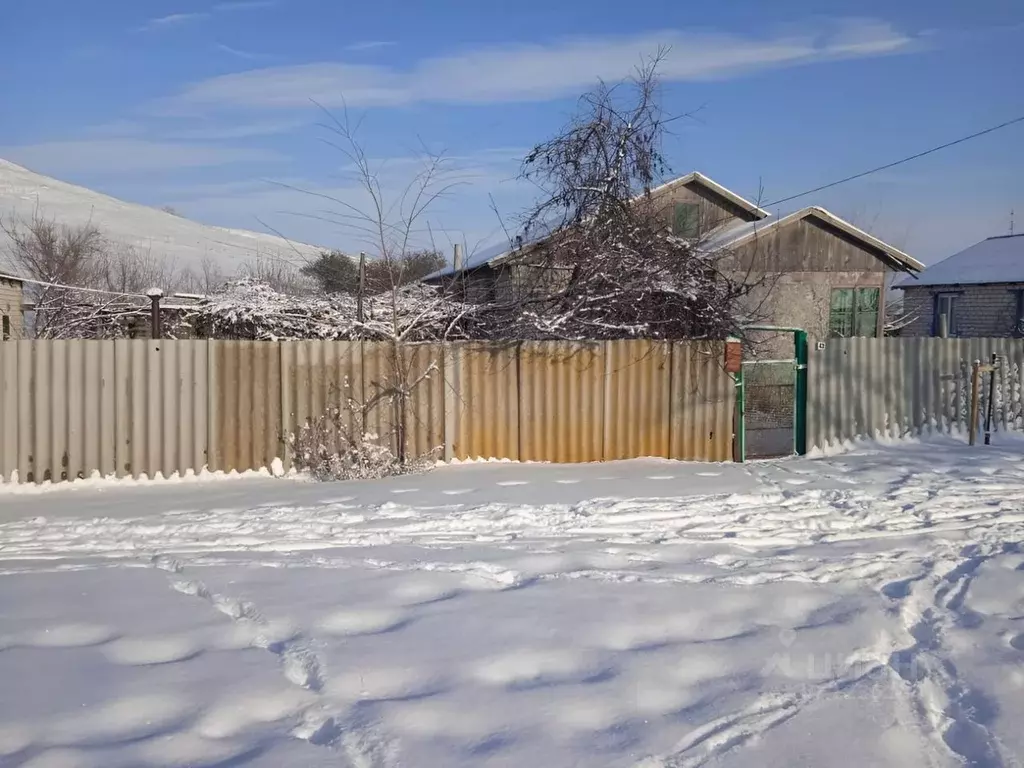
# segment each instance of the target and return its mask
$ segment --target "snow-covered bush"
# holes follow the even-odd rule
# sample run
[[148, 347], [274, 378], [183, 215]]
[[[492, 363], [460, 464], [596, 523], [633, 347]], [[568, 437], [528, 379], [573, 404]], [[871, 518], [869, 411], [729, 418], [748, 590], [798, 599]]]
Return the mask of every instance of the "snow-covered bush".
[[297, 431], [287, 437], [294, 467], [319, 481], [325, 481], [379, 478], [422, 471], [429, 467], [431, 457], [402, 458], [392, 450], [390, 438], [379, 435], [367, 428], [361, 407], [350, 398], [346, 406], [332, 406], [319, 416], [309, 420]]
[[291, 434], [288, 441], [292, 454], [294, 467], [320, 481], [377, 478], [400, 474], [406, 471], [388, 445], [381, 441], [377, 435], [355, 427], [351, 422], [360, 421], [345, 409], [334, 407], [315, 419], [309, 421], [296, 432]]

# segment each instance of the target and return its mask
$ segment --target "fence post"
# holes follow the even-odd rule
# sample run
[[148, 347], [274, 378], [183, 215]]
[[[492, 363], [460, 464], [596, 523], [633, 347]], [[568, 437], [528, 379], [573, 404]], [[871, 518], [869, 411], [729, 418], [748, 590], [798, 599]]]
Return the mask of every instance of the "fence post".
[[145, 295], [151, 299], [151, 338], [156, 341], [162, 337], [160, 301], [163, 294], [162, 290], [158, 288], [150, 288]]
[[796, 330], [794, 336], [796, 366], [795, 383], [795, 404], [796, 408], [794, 418], [795, 442], [794, 440], [795, 452], [799, 455], [807, 454], [807, 427], [806, 423], [808, 390], [808, 336], [806, 331]]
[[972, 368], [971, 396], [970, 411], [969, 445], [973, 447], [976, 443], [976, 436], [978, 424], [979, 408], [979, 397], [980, 383], [981, 365], [980, 361], [974, 361]]

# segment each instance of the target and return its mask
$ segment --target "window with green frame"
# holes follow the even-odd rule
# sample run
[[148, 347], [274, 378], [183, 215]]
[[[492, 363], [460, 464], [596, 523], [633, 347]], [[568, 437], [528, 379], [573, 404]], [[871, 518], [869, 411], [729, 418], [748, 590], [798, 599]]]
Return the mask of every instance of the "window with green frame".
[[853, 337], [877, 337], [880, 306], [880, 288], [844, 288], [832, 290], [831, 295], [829, 322], [829, 336], [834, 338]]
[[678, 203], [674, 206], [672, 232], [679, 237], [698, 237], [700, 233], [700, 212], [698, 203]]

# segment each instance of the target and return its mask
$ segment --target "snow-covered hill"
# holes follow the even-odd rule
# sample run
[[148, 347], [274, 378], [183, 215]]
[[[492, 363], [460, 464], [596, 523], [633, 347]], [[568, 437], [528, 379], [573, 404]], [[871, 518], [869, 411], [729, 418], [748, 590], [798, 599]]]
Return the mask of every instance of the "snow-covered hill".
[[[121, 200], [36, 173], [0, 158], [0, 217], [7, 221], [11, 216], [30, 217], [36, 209], [44, 216], [73, 226], [91, 221], [110, 241], [132, 245], [144, 253], [150, 252], [172, 264], [175, 269], [199, 270], [204, 260], [212, 262], [226, 275], [234, 275], [241, 265], [256, 260], [257, 256], [300, 263], [307, 258], [314, 258], [323, 249], [268, 234], [204, 225], [167, 212]], [[8, 268], [6, 253], [7, 237], [0, 232], [0, 264]]]

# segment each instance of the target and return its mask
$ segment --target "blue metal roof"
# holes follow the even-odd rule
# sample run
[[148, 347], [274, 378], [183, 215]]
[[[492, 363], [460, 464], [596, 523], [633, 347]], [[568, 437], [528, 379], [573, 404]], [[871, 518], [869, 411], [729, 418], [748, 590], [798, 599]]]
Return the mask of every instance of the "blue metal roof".
[[[503, 241], [494, 245], [482, 249], [470, 255], [463, 265], [463, 270], [468, 270], [483, 266], [510, 251], [510, 246], [507, 242]], [[451, 276], [455, 274], [454, 264], [449, 264], [444, 267], [426, 276], [425, 281]]]
[[969, 285], [999, 283], [1024, 283], [1024, 234], [988, 238], [926, 269], [916, 278], [909, 278], [901, 281], [893, 287], [902, 288], [954, 285]]

